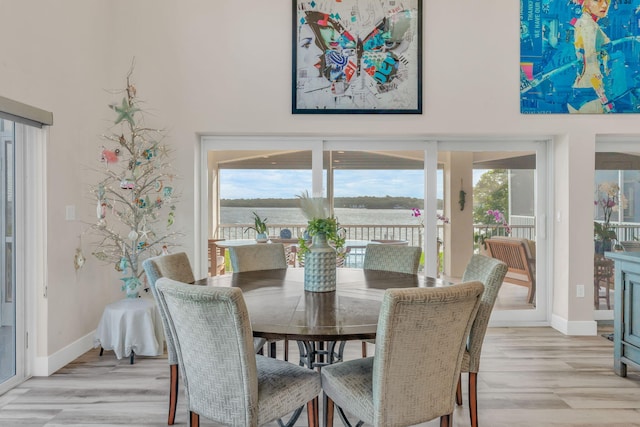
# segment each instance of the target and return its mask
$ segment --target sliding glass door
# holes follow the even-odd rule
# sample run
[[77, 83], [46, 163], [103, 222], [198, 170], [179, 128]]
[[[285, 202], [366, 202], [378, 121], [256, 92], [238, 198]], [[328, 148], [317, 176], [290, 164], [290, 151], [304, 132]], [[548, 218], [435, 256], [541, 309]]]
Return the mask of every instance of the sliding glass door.
[[594, 186], [594, 210], [593, 214], [594, 224], [594, 316], [596, 320], [612, 320], [615, 307], [615, 294], [621, 290], [615, 288], [615, 270], [613, 261], [607, 259], [603, 253], [607, 251], [616, 251], [635, 252], [640, 251], [640, 149], [636, 138], [619, 139], [607, 138], [596, 142]]
[[17, 302], [15, 272], [15, 244], [14, 237], [15, 223], [14, 196], [15, 192], [14, 181], [14, 152], [15, 130], [14, 123], [0, 118], [0, 210], [1, 214], [0, 221], [0, 275], [1, 279], [0, 294], [0, 392], [3, 385], [13, 379], [18, 371], [17, 363], [21, 358], [20, 350], [17, 346]]
[[[327, 198], [332, 212], [346, 231], [351, 251], [349, 267], [358, 267], [363, 243], [376, 240], [423, 247], [422, 274], [454, 281], [460, 280], [468, 261], [474, 252], [480, 252], [478, 236], [488, 238], [501, 233], [530, 242], [531, 270], [525, 280], [505, 282], [495, 318], [506, 324], [547, 321], [547, 241], [546, 214], [548, 191], [546, 180], [546, 142], [518, 141], [508, 144], [490, 141], [436, 141], [412, 138], [294, 138], [202, 137], [201, 194], [206, 195], [201, 201], [201, 232], [196, 234], [210, 238], [251, 238], [242, 230], [251, 225], [251, 211], [269, 219], [270, 234], [278, 235], [282, 228], [289, 228], [295, 238], [303, 234], [306, 222], [300, 215], [295, 216], [297, 206], [295, 195], [303, 191]], [[487, 211], [498, 211], [506, 217], [503, 225], [487, 215]], [[203, 266], [207, 263], [207, 252], [202, 248], [200, 259]], [[235, 230], [233, 236], [227, 228], [231, 223]], [[281, 216], [289, 212], [293, 215], [288, 219]], [[207, 247], [203, 240], [199, 247]]]
[[445, 174], [457, 177], [457, 181], [450, 181], [451, 191], [459, 188], [466, 193], [459, 202], [466, 201], [464, 211], [461, 204], [452, 219], [453, 238], [448, 247], [458, 254], [467, 249], [468, 242], [473, 242], [473, 252], [502, 259], [508, 264], [510, 269], [499, 293], [492, 316], [492, 325], [532, 324], [536, 322], [546, 322], [549, 316], [548, 307], [547, 244], [549, 237], [547, 208], [551, 192], [547, 186], [547, 141], [510, 141], [504, 142], [476, 141], [470, 142], [443, 142], [438, 145], [439, 157], [449, 160], [445, 163]]

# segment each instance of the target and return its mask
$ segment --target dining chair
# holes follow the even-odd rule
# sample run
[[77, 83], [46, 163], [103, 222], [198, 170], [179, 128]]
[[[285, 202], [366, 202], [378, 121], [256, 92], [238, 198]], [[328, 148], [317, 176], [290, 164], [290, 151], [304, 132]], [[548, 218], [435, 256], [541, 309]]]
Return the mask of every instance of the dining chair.
[[368, 244], [365, 251], [363, 267], [366, 270], [378, 270], [411, 274], [417, 274], [422, 250], [420, 247], [397, 245], [375, 244]]
[[318, 372], [283, 361], [254, 354], [252, 346], [252, 330], [248, 311], [241, 289], [203, 286], [192, 286], [166, 278], [160, 278], [156, 283], [161, 309], [165, 311], [171, 333], [175, 337], [176, 348], [185, 387], [190, 427], [198, 427], [201, 415], [217, 423], [233, 426], [257, 426], [279, 419], [292, 412], [298, 413], [306, 403], [309, 426], [317, 426], [317, 397], [322, 388]]
[[334, 402], [341, 418], [349, 425], [345, 411], [374, 427], [407, 426], [425, 422], [440, 417], [440, 427], [451, 426], [457, 382], [460, 372], [466, 339], [479, 306], [483, 285], [478, 280], [444, 287], [387, 289], [384, 294], [376, 332], [377, 340], [374, 357], [362, 358], [324, 366], [321, 371], [323, 389], [327, 396], [328, 420], [327, 425], [332, 426]]
[[[158, 305], [158, 295], [155, 285], [157, 280], [162, 277], [165, 277], [185, 283], [193, 283], [195, 279], [187, 254], [183, 252], [165, 255], [149, 258], [143, 261], [143, 267], [147, 275], [149, 286]], [[170, 371], [170, 382], [169, 405], [168, 425], [174, 425], [177, 404], [178, 392], [178, 359], [174, 341], [172, 336], [169, 332], [168, 322], [162, 310], [159, 310], [162, 321], [167, 347], [168, 360]], [[254, 350], [260, 351], [266, 342], [265, 338], [254, 338]]]
[[[471, 258], [464, 271], [462, 281], [479, 281], [485, 286], [478, 311], [470, 331], [463, 357], [461, 372], [468, 372], [468, 393], [470, 418], [472, 427], [478, 427], [477, 402], [477, 375], [479, 370], [481, 351], [489, 320], [498, 294], [508, 270], [508, 266], [500, 260], [475, 253]], [[456, 392], [456, 404], [462, 405], [461, 373]]]
[[260, 244], [254, 244], [229, 247], [231, 265], [234, 273], [246, 272], [247, 271], [265, 270], [282, 269], [287, 268], [288, 264], [285, 252], [284, 244], [280, 243], [264, 243]]
[[[264, 270], [286, 269], [289, 264], [284, 244], [280, 243], [262, 243], [260, 244], [254, 244], [229, 247], [231, 265], [234, 273]], [[276, 358], [276, 345], [274, 340], [269, 340], [269, 355]], [[288, 340], [284, 339], [284, 360], [288, 360]]]
[[[404, 273], [411, 274], [417, 274], [422, 250], [420, 247], [402, 245], [386, 244], [368, 244], [365, 251], [363, 269]], [[367, 357], [367, 343], [375, 344], [375, 340], [364, 340], [361, 345], [362, 357]]]

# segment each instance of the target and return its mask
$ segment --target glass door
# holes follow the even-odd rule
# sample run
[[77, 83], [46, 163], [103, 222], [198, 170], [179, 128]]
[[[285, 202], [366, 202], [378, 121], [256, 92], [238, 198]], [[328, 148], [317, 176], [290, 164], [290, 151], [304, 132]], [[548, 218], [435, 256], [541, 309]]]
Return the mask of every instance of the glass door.
[[[202, 216], [210, 221], [202, 224], [203, 235], [232, 238], [220, 233], [221, 224], [232, 223], [231, 217], [221, 221], [230, 210], [232, 199], [256, 199], [242, 212], [237, 205], [233, 210], [237, 229], [242, 230], [251, 225], [251, 209], [259, 203], [282, 203], [268, 211], [266, 204], [258, 213], [275, 226], [274, 233], [280, 228], [290, 228], [294, 234], [304, 230], [304, 222], [297, 217], [279, 219], [278, 215], [296, 211], [295, 194], [308, 190], [310, 194], [327, 198], [341, 225], [346, 226], [352, 254], [347, 265], [357, 267], [361, 259], [357, 241], [383, 240], [422, 246], [424, 256], [423, 273], [459, 281], [474, 250], [479, 251], [478, 239], [507, 234], [526, 243], [528, 276], [518, 277], [517, 271], [504, 286], [505, 297], [499, 299], [494, 317], [509, 325], [517, 321], [548, 323], [546, 198], [551, 194], [547, 186], [546, 141], [514, 141], [510, 143], [486, 141], [435, 141], [424, 139], [395, 137], [311, 138], [289, 138], [203, 137], [202, 147], [203, 190]], [[249, 179], [241, 185], [225, 187], [233, 175]], [[497, 212], [505, 219], [498, 221], [489, 211]], [[265, 200], [269, 196], [278, 200]]]
[[603, 255], [607, 251], [640, 252], [640, 152], [637, 141], [631, 138], [627, 140], [597, 140], [595, 157], [593, 230], [594, 238], [594, 319], [599, 320], [612, 320], [615, 306], [615, 295], [619, 290], [615, 288], [615, 274], [614, 263]]
[[0, 393], [2, 390], [2, 386], [12, 380], [18, 372], [17, 360], [21, 360], [16, 343], [17, 331], [16, 303], [17, 303], [15, 273], [14, 229], [15, 229], [14, 200], [14, 123], [7, 120], [0, 119], [0, 210], [1, 214], [0, 221], [0, 234], [1, 238], [0, 253], [0, 275], [1, 279], [0, 294]]
[[[449, 182], [452, 191], [458, 188], [466, 194], [458, 201], [466, 203], [464, 212], [460, 207], [454, 214], [452, 219], [454, 234], [448, 246], [457, 256], [465, 254], [469, 244], [473, 246], [472, 252], [500, 259], [508, 264], [510, 269], [499, 293], [492, 315], [492, 325], [513, 325], [518, 323], [547, 322], [549, 317], [548, 308], [547, 247], [548, 238], [547, 223], [547, 209], [550, 192], [547, 186], [547, 141], [511, 141], [507, 142], [475, 141], [471, 142], [443, 142], [438, 144], [438, 155], [445, 160], [445, 174], [459, 179]], [[448, 269], [454, 280], [462, 275], [460, 270], [452, 267]]]

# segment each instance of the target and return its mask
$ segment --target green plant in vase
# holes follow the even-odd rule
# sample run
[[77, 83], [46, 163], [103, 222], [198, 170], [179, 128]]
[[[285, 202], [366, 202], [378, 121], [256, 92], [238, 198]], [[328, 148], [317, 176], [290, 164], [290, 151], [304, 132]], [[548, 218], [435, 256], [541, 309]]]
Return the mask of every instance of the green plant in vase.
[[249, 230], [254, 230], [256, 233], [256, 240], [261, 241], [266, 241], [268, 238], [267, 229], [268, 231], [267, 222], [267, 218], [262, 219], [255, 211], [251, 213], [253, 213], [254, 217], [254, 226], [247, 227], [245, 230], [245, 234]]
[[335, 248], [339, 256], [344, 256], [345, 233], [343, 228], [341, 228], [336, 218], [328, 215], [323, 198], [309, 196], [308, 192], [304, 192], [297, 196], [301, 210], [308, 221], [305, 236], [300, 236], [299, 241], [298, 260], [303, 262], [305, 254], [309, 251], [309, 240], [317, 236], [321, 239], [325, 239], [331, 246]]

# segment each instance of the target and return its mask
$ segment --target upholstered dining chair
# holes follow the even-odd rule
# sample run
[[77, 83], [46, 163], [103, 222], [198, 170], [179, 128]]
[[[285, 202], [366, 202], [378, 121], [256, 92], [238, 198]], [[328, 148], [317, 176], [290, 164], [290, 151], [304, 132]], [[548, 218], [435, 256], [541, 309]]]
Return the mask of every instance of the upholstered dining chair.
[[403, 273], [412, 274], [417, 274], [422, 250], [420, 247], [398, 245], [376, 244], [368, 244], [365, 253], [363, 267], [366, 270], [378, 270]]
[[190, 427], [198, 427], [200, 415], [223, 425], [243, 427], [263, 425], [297, 410], [307, 404], [309, 426], [317, 426], [317, 397], [321, 389], [320, 376], [315, 371], [280, 360], [258, 355], [253, 351], [251, 326], [248, 312], [241, 290], [237, 288], [191, 286], [162, 277], [156, 283], [161, 309], [165, 311], [171, 332], [174, 336], [183, 379], [185, 385]]
[[[195, 279], [187, 254], [183, 252], [173, 254], [163, 255], [147, 259], [143, 263], [143, 267], [147, 275], [149, 286], [156, 301], [158, 304], [158, 297], [155, 285], [156, 281], [161, 277], [165, 277], [185, 283], [193, 283]], [[177, 404], [178, 390], [178, 359], [173, 338], [169, 332], [167, 320], [162, 310], [159, 310], [161, 317], [165, 334], [165, 340], [167, 344], [168, 361], [170, 370], [170, 383], [169, 404], [168, 425], [174, 425]], [[254, 338], [254, 347], [256, 351], [260, 351], [266, 342], [265, 338]]]
[[[420, 247], [390, 244], [367, 244], [364, 258], [363, 269], [368, 270], [375, 270], [413, 274], [417, 274], [422, 250]], [[362, 357], [367, 357], [367, 343], [375, 344], [375, 340], [367, 340], [362, 342]]]
[[[386, 289], [378, 321], [375, 356], [342, 362], [323, 367], [321, 371], [323, 389], [327, 396], [328, 413], [332, 414], [333, 403], [338, 406], [338, 413], [345, 420], [345, 411], [374, 427], [407, 426], [425, 422], [440, 417], [442, 427], [451, 426], [456, 388], [467, 337], [480, 302], [483, 286], [479, 281], [473, 281], [445, 287]], [[329, 416], [328, 425], [332, 425], [333, 419]]]
[[244, 272], [248, 271], [265, 270], [282, 269], [287, 268], [288, 264], [283, 243], [263, 243], [230, 247], [229, 250], [232, 269], [234, 273]]
[[[468, 372], [468, 393], [470, 418], [472, 427], [478, 427], [477, 402], [477, 376], [479, 369], [481, 351], [490, 316], [500, 289], [508, 270], [508, 265], [497, 259], [477, 254], [472, 256], [464, 271], [462, 281], [468, 281], [477, 280], [484, 284], [484, 291], [482, 295], [479, 309], [472, 326], [463, 357], [461, 372]], [[458, 382], [456, 394], [456, 401], [458, 405], [462, 405], [461, 377]]]
[[[283, 243], [264, 243], [260, 244], [255, 244], [229, 247], [231, 265], [234, 273], [263, 270], [271, 270], [288, 268], [289, 263]], [[269, 345], [269, 350], [270, 356], [275, 357], [276, 349], [275, 341], [270, 340]], [[288, 340], [284, 339], [284, 359], [288, 361]]]

